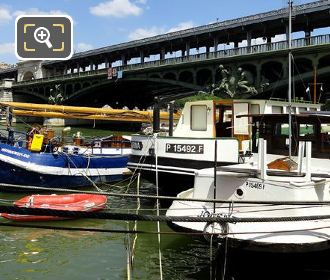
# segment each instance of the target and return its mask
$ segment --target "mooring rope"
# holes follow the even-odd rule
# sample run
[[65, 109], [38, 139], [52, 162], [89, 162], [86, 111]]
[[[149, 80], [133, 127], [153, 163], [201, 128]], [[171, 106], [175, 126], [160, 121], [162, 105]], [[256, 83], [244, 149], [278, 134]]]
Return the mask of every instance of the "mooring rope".
[[[15, 222], [14, 223], [8, 222], [0, 222], [0, 227], [18, 227], [40, 229], [62, 230], [69, 231], [78, 231], [97, 232], [102, 233], [125, 234], [143, 234], [158, 235], [158, 231], [150, 231], [136, 230], [138, 231], [130, 230], [109, 229], [82, 227], [70, 227], [58, 226], [39, 224], [30, 224]], [[208, 236], [211, 237], [214, 233], [204, 232], [194, 232], [189, 230], [185, 231], [178, 232], [172, 231], [163, 231], [159, 234], [166, 235], [178, 235], [187, 236], [185, 235], [200, 237], [204, 237]], [[301, 232], [302, 229], [292, 229], [288, 230], [264, 231], [242, 232], [230, 232], [231, 235], [260, 234], [269, 234], [288, 233]], [[305, 231], [311, 231], [330, 228], [330, 224], [329, 226], [313, 227], [303, 229]], [[214, 234], [220, 237], [226, 236], [230, 233], [222, 233], [218, 232]]]
[[[155, 133], [154, 136], [154, 144], [155, 156], [156, 182], [156, 195], [158, 198], [159, 194], [159, 182], [158, 163], [158, 148], [157, 133]], [[161, 246], [160, 224], [160, 221], [157, 221], [157, 230], [159, 234], [157, 235], [158, 241], [158, 254], [159, 262], [160, 280], [164, 279], [163, 278], [162, 257]], [[156, 202], [156, 211], [158, 218], [160, 214], [159, 209], [159, 200], [157, 197]]]
[[168, 200], [175, 201], [173, 200], [181, 201], [204, 202], [228, 204], [232, 203], [241, 204], [249, 204], [282, 205], [330, 205], [330, 201], [268, 201], [251, 201], [253, 200], [246, 201], [242, 200], [231, 201], [233, 200], [209, 199], [185, 198], [170, 196], [161, 196], [138, 194], [118, 193], [99, 191], [101, 192], [92, 191], [71, 189], [61, 188], [37, 187], [38, 186], [25, 186], [21, 185], [9, 184], [0, 183], [0, 188], [4, 188], [6, 190], [12, 190], [9, 188], [15, 189], [39, 191], [54, 192], [61, 192], [80, 193], [95, 194], [99, 194], [116, 197], [136, 198], [151, 199]]
[[88, 218], [131, 221], [135, 221], [174, 222], [195, 222], [218, 223], [244, 223], [267, 222], [295, 222], [302, 221], [325, 220], [330, 219], [330, 215], [321, 215], [299, 216], [268, 217], [221, 217], [213, 216], [209, 217], [175, 216], [167, 216], [135, 214], [102, 212], [88, 212], [76, 211], [58, 210], [46, 208], [31, 208], [12, 206], [0, 206], [0, 213], [5, 213], [25, 215], [41, 215], [65, 217], [78, 218]]

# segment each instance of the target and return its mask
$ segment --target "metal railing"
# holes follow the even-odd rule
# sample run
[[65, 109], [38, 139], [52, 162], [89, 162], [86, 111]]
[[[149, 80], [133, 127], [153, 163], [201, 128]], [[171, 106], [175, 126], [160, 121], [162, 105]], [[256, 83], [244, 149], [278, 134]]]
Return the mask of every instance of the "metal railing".
[[[203, 53], [186, 56], [184, 56], [146, 62], [114, 67], [118, 71], [130, 71], [171, 65], [175, 65], [183, 63], [188, 63], [208, 60], [234, 57], [254, 54], [271, 52], [284, 50], [288, 49], [288, 43], [286, 40], [277, 42], [234, 48], [226, 49], [215, 52]], [[70, 74], [53, 76], [45, 78], [19, 82], [16, 85], [18, 86], [39, 83], [81, 78], [91, 76], [106, 75], [108, 70], [107, 68], [96, 70]], [[322, 45], [326, 44], [330, 44], [330, 34], [326, 34], [317, 36], [292, 40], [292, 49]]]

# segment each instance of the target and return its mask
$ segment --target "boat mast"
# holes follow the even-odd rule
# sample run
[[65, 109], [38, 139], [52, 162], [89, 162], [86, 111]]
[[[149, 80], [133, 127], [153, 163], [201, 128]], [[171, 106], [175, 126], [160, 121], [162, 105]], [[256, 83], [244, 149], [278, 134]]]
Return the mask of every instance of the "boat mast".
[[292, 107], [292, 102], [291, 98], [292, 92], [292, 83], [291, 78], [292, 72], [292, 68], [291, 61], [292, 63], [291, 45], [292, 21], [292, 5], [293, 1], [289, 0], [288, 5], [289, 3], [289, 21], [288, 40], [288, 51], [289, 49], [288, 58], [288, 68], [289, 66], [288, 73], [288, 97], [289, 107], [288, 105], [289, 113], [289, 158], [291, 158], [292, 152], [292, 117], [291, 113]]

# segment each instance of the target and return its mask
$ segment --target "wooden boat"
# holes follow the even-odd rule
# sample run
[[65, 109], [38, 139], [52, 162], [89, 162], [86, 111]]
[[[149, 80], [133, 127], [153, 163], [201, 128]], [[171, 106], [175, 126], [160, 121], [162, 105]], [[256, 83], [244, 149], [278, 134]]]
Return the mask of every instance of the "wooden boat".
[[[107, 196], [103, 195], [83, 194], [71, 194], [59, 195], [54, 194], [50, 195], [33, 195], [24, 197], [14, 202], [14, 206], [21, 207], [43, 209], [62, 210], [73, 211], [92, 212], [99, 211], [105, 208], [107, 200]], [[49, 221], [71, 219], [71, 218], [55, 216], [26, 215], [13, 214], [1, 213], [1, 216], [5, 218], [10, 220], [22, 222], [45, 221]]]

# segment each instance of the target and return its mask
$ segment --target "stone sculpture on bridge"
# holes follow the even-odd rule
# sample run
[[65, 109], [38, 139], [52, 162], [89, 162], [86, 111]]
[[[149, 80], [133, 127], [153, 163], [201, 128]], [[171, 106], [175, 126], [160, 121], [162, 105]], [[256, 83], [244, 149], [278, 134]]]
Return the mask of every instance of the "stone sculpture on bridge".
[[247, 78], [245, 71], [240, 67], [236, 70], [230, 71], [222, 65], [218, 66], [218, 70], [221, 74], [221, 79], [218, 83], [210, 85], [210, 93], [213, 95], [218, 96], [222, 98], [248, 98], [252, 96], [259, 94], [257, 90], [253, 85], [251, 85]]
[[55, 105], [59, 105], [63, 104], [63, 102], [67, 99], [64, 97], [64, 93], [63, 88], [61, 84], [56, 84], [53, 89], [50, 90], [50, 95], [48, 99], [48, 103], [51, 104]]

